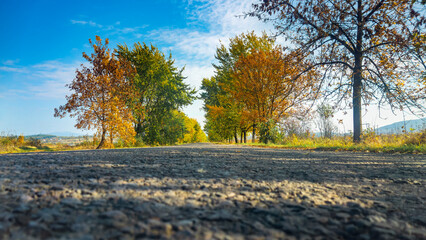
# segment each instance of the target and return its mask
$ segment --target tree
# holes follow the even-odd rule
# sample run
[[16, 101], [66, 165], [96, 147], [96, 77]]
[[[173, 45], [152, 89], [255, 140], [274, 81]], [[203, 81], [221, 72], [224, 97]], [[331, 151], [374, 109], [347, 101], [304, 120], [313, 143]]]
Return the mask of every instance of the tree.
[[202, 131], [200, 126], [196, 119], [190, 118], [185, 115], [184, 114], [185, 129], [185, 133], [183, 138], [178, 140], [181, 143], [192, 143], [203, 142], [207, 141], [207, 138], [204, 132]]
[[235, 79], [227, 89], [235, 100], [243, 105], [244, 109], [251, 118], [262, 125], [262, 133], [260, 137], [267, 143], [268, 138], [262, 135], [266, 134], [270, 135], [269, 130], [274, 129], [272, 125], [276, 123], [288, 113], [290, 109], [300, 107], [302, 102], [307, 99], [315, 85], [314, 77], [315, 73], [311, 72], [302, 77], [298, 76], [298, 69], [305, 64], [295, 52], [288, 54], [284, 54], [281, 47], [278, 46], [270, 50], [259, 50], [253, 49], [249, 54], [240, 57], [233, 68], [231, 76]]
[[333, 124], [332, 119], [333, 115], [334, 117], [334, 109], [329, 105], [325, 104], [321, 104], [317, 109], [318, 117], [319, 115], [318, 123], [318, 127], [321, 133], [321, 136], [327, 138], [331, 138], [336, 130], [336, 126]]
[[174, 141], [174, 136], [170, 140], [163, 140], [159, 133], [166, 131], [163, 127], [165, 121], [173, 115], [172, 111], [189, 104], [194, 100], [195, 90], [191, 90], [189, 86], [182, 81], [186, 78], [182, 76], [183, 69], [178, 70], [174, 65], [171, 53], [168, 58], [154, 46], [149, 46], [144, 43], [135, 43], [132, 50], [125, 45], [119, 45], [117, 52], [123, 59], [129, 61], [136, 70], [131, 87], [131, 91], [134, 92], [133, 97], [128, 103], [129, 108], [131, 109], [134, 117], [134, 125], [137, 136], [143, 138], [144, 142], [150, 144]]
[[424, 7], [411, 0], [264, 0], [260, 3], [254, 5], [254, 11], [249, 15], [256, 16], [265, 21], [274, 21], [278, 35], [283, 35], [288, 39], [313, 62], [305, 69], [320, 68], [325, 77], [322, 86], [327, 86], [327, 96], [337, 96], [339, 101], [348, 98], [352, 98], [354, 130], [353, 142], [359, 142], [361, 134], [361, 109], [362, 99], [366, 105], [373, 99], [378, 101], [379, 107], [386, 102], [393, 108], [411, 107], [415, 106], [424, 111], [422, 104], [425, 100], [426, 84], [425, 78], [417, 75], [413, 76], [409, 73], [420, 62], [408, 53], [415, 35], [424, 33], [425, 18], [424, 13]]
[[252, 137], [254, 142], [256, 129], [256, 123], [253, 119], [249, 119], [247, 114], [242, 110], [242, 106], [233, 100], [233, 98], [227, 90], [234, 80], [231, 74], [233, 67], [240, 57], [246, 55], [253, 49], [263, 49], [265, 50], [272, 49], [274, 45], [274, 40], [265, 34], [259, 37], [253, 32], [242, 34], [230, 39], [229, 47], [222, 44], [217, 48], [215, 57], [219, 63], [213, 64], [217, 74], [212, 78], [203, 80], [201, 98], [205, 100], [204, 108], [207, 113], [206, 116], [207, 122], [205, 126], [208, 133], [209, 139], [222, 140], [232, 138], [237, 142], [238, 140], [237, 135], [240, 130], [244, 138], [244, 142], [246, 142], [246, 133], [251, 127], [253, 131]]
[[114, 55], [108, 47], [108, 38], [103, 45], [100, 36], [96, 36], [96, 42], [92, 43], [91, 39], [88, 40], [95, 51], [90, 56], [83, 52], [83, 57], [90, 63], [91, 67], [81, 66], [81, 70], [76, 70], [76, 76], [72, 82], [68, 86], [72, 94], [66, 97], [67, 103], [55, 109], [55, 117], [64, 117], [67, 113], [72, 117], [77, 117], [77, 123], [75, 126], [79, 129], [88, 129], [97, 128], [97, 134], [100, 138], [100, 142], [97, 149], [103, 148], [107, 145], [106, 140], [109, 136], [111, 146], [115, 137], [119, 137], [128, 142], [134, 141], [135, 132], [132, 125], [133, 117], [130, 110], [126, 104], [126, 100], [130, 98], [131, 93], [130, 88], [131, 84], [130, 80], [133, 73], [133, 69], [129, 63], [125, 61], [120, 61]]

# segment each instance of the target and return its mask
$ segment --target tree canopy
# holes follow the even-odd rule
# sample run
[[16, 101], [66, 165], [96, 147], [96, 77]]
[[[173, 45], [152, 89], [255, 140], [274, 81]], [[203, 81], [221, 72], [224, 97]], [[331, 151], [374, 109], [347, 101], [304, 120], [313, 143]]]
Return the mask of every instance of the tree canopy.
[[392, 108], [410, 107], [414, 106], [424, 111], [424, 105], [426, 86], [424, 71], [421, 67], [424, 50], [424, 27], [425, 21], [424, 6], [411, 0], [267, 0], [263, 0], [259, 3], [254, 5], [254, 10], [249, 14], [256, 16], [265, 21], [272, 21], [277, 29], [277, 35], [283, 35], [288, 40], [292, 41], [296, 49], [305, 54], [311, 63], [305, 70], [316, 68], [325, 75], [322, 85], [326, 90], [326, 96], [335, 96], [339, 102], [346, 99], [353, 99], [349, 105], [353, 108], [354, 132], [354, 141], [360, 141], [361, 131], [361, 104], [369, 104], [371, 100], [377, 101], [380, 106], [385, 103], [389, 104]]
[[214, 140], [221, 140], [233, 138], [237, 141], [237, 137], [238, 131], [242, 132], [245, 137], [247, 131], [251, 128], [255, 129], [255, 123], [249, 119], [242, 113], [242, 106], [238, 102], [234, 101], [233, 97], [228, 90], [233, 84], [234, 78], [230, 75], [235, 64], [241, 56], [248, 54], [253, 49], [271, 49], [275, 41], [264, 33], [260, 38], [252, 32], [240, 35], [230, 39], [229, 47], [222, 44], [217, 48], [215, 56], [217, 63], [212, 65], [216, 71], [215, 75], [212, 78], [203, 80], [201, 90], [203, 90], [201, 97], [204, 101], [204, 108], [206, 112], [206, 116], [207, 122], [205, 128], [208, 133], [209, 139]]
[[100, 37], [96, 36], [95, 44], [89, 39], [94, 51], [90, 56], [83, 52], [83, 56], [90, 64], [89, 68], [81, 64], [81, 70], [77, 70], [75, 79], [68, 86], [73, 93], [66, 97], [68, 103], [55, 109], [55, 117], [64, 117], [67, 113], [72, 117], [77, 117], [76, 128], [89, 129], [97, 128], [96, 139], [100, 140], [97, 148], [112, 147], [115, 140], [120, 139], [120, 144], [130, 145], [136, 142], [135, 137], [141, 139], [146, 144], [170, 144], [205, 141], [206, 136], [195, 119], [191, 119], [178, 110], [183, 106], [190, 104], [195, 98], [195, 90], [191, 89], [184, 83], [183, 70], [175, 68], [171, 53], [168, 58], [154, 46], [148, 46], [144, 43], [135, 43], [133, 49], [129, 49], [126, 45], [119, 45], [117, 50], [111, 51], [108, 47], [108, 38], [103, 44]]
[[[133, 121], [133, 116], [126, 104], [126, 102], [132, 94], [130, 86], [133, 72], [133, 69], [128, 62], [119, 60], [108, 47], [109, 40], [107, 38], [103, 44], [100, 37], [96, 35], [96, 42], [89, 41], [94, 51], [90, 56], [83, 52], [83, 56], [90, 64], [89, 68], [81, 64], [81, 70], [76, 70], [76, 76], [72, 82], [68, 86], [73, 93], [66, 97], [67, 103], [55, 109], [55, 117], [64, 117], [67, 113], [72, 117], [77, 117], [77, 123], [75, 126], [80, 129], [88, 129], [95, 128], [97, 131], [96, 135], [100, 138], [100, 142], [97, 148], [103, 148], [108, 144], [112, 145], [114, 137], [119, 137], [128, 142], [133, 142], [135, 133], [132, 125]], [[106, 137], [109, 137], [110, 142], [106, 143]]]
[[188, 85], [183, 82], [185, 78], [182, 74], [183, 69], [177, 69], [174, 64], [171, 54], [167, 57], [153, 45], [149, 46], [144, 43], [135, 43], [132, 49], [128, 48], [126, 44], [118, 45], [117, 51], [120, 57], [132, 64], [136, 71], [131, 86], [133, 93], [133, 97], [128, 103], [129, 108], [133, 111], [135, 131], [138, 137], [142, 138], [145, 142], [151, 144], [171, 141], [162, 139], [160, 132], [164, 131], [164, 122], [173, 115], [172, 111], [189, 104], [195, 99], [195, 90], [191, 89]]
[[[202, 87], [203, 92], [201, 96], [204, 97], [207, 122], [206, 127], [209, 137], [217, 140], [234, 138], [238, 143], [237, 132], [241, 132], [245, 139], [246, 131], [251, 127], [253, 131], [253, 140], [259, 124], [262, 125], [279, 120], [305, 100], [315, 87], [315, 78], [311, 71], [303, 77], [298, 75], [298, 70], [304, 63], [303, 59], [298, 58], [297, 54], [288, 54], [283, 52], [283, 48], [276, 43], [264, 33], [260, 38], [252, 32], [247, 34], [242, 34], [231, 39], [228, 49], [223, 44], [217, 49], [216, 56], [218, 63], [213, 65], [216, 69], [216, 74], [212, 78], [203, 80]], [[268, 130], [260, 132], [268, 135]]]

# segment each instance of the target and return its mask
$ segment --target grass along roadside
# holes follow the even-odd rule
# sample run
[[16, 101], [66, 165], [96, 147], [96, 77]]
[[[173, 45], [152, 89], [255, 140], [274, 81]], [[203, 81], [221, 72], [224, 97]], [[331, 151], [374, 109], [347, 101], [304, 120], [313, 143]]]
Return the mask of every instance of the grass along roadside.
[[[339, 151], [373, 152], [396, 153], [426, 154], [426, 130], [421, 132], [393, 135], [377, 135], [373, 132], [368, 132], [363, 135], [362, 142], [358, 144], [353, 143], [351, 136], [327, 138], [322, 138], [313, 136], [307, 137], [298, 137], [294, 135], [290, 137], [286, 137], [281, 139], [274, 144], [253, 143], [239, 144], [240, 145], [274, 148], [305, 149], [310, 150]], [[0, 154], [11, 153], [41, 152], [52, 151], [92, 150], [96, 148], [97, 143], [92, 141], [87, 141], [72, 145], [58, 143], [54, 144], [45, 144], [36, 139], [25, 139], [20, 136], [0, 136]], [[150, 147], [140, 142], [138, 142], [131, 146], [125, 145], [119, 141], [112, 147], [117, 149], [121, 148]], [[225, 144], [224, 142], [218, 144]]]
[[[39, 139], [29, 138], [25, 138], [22, 136], [7, 135], [9, 136], [0, 136], [0, 154], [17, 153], [42, 152], [64, 151], [87, 150], [94, 150], [98, 146], [99, 142], [91, 140], [80, 142], [75, 144], [59, 143], [44, 143]], [[106, 149], [112, 149], [135, 148], [150, 147], [161, 146], [159, 145], [148, 145], [144, 144], [141, 140], [137, 140], [134, 144], [126, 144], [119, 139], [112, 144], [112, 145], [108, 143]], [[173, 145], [181, 145], [186, 143], [177, 143]]]
[[343, 137], [323, 138], [316, 137], [300, 138], [294, 135], [283, 139], [274, 144], [272, 143], [267, 144], [261, 143], [251, 143], [241, 144], [244, 145], [262, 147], [279, 148], [302, 149], [314, 150], [345, 151], [368, 152], [400, 153], [426, 154], [426, 131], [422, 131], [424, 132], [395, 135], [376, 135], [373, 133], [364, 134], [362, 142], [357, 144], [352, 142], [352, 138], [348, 136]]

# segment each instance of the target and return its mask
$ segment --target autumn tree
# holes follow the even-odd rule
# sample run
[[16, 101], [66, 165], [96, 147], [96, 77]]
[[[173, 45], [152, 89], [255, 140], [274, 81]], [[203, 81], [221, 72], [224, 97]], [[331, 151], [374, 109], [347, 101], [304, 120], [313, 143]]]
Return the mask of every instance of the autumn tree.
[[208, 132], [209, 139], [213, 136], [217, 140], [233, 138], [236, 143], [238, 141], [237, 136], [239, 130], [243, 136], [244, 142], [246, 142], [246, 135], [248, 130], [252, 128], [253, 132], [252, 136], [254, 140], [256, 129], [256, 124], [255, 120], [250, 118], [242, 109], [242, 105], [234, 100], [227, 89], [232, 84], [235, 79], [231, 76], [232, 68], [239, 58], [249, 53], [253, 49], [263, 49], [265, 50], [272, 49], [275, 41], [264, 33], [259, 37], [253, 32], [245, 34], [244, 33], [230, 39], [229, 47], [222, 44], [217, 48], [215, 56], [217, 63], [212, 64], [216, 71], [215, 75], [210, 79], [204, 79], [201, 88], [202, 92], [201, 97], [205, 102], [204, 106], [207, 122], [205, 127]]
[[144, 43], [135, 43], [131, 49], [125, 44], [118, 46], [117, 52], [124, 60], [129, 61], [136, 70], [131, 87], [131, 91], [134, 92], [133, 97], [128, 103], [134, 117], [134, 126], [138, 137], [143, 138], [144, 142], [150, 144], [169, 141], [162, 138], [162, 132], [166, 131], [163, 127], [165, 122], [169, 119], [173, 118], [173, 111], [191, 103], [195, 98], [195, 90], [191, 89], [188, 85], [183, 82], [185, 78], [182, 74], [183, 69], [178, 69], [175, 64], [171, 54], [167, 57], [157, 48], [152, 45], [149, 46]]
[[[119, 137], [128, 142], [133, 142], [135, 133], [132, 125], [133, 121], [132, 113], [125, 103], [129, 99], [131, 94], [130, 88], [131, 84], [130, 80], [134, 70], [128, 62], [119, 60], [108, 47], [108, 39], [103, 43], [100, 37], [96, 35], [96, 42], [89, 41], [94, 51], [90, 56], [83, 52], [83, 56], [90, 64], [89, 68], [82, 64], [80, 70], [76, 70], [76, 76], [72, 82], [67, 85], [73, 94], [66, 96], [67, 103], [55, 109], [55, 117], [64, 117], [67, 113], [72, 117], [77, 117], [77, 122], [75, 126], [79, 129], [85, 129], [89, 130], [95, 128], [97, 131], [96, 135], [101, 138], [97, 149], [104, 148], [107, 144], [111, 145], [115, 137]], [[109, 143], [105, 142], [109, 137]]]
[[[426, 89], [426, 79], [414, 71], [419, 64], [419, 59], [408, 53], [411, 49], [418, 50], [424, 47], [425, 41], [418, 41], [417, 36], [424, 36], [424, 26], [425, 22], [424, 5], [412, 0], [267, 0], [263, 0], [259, 3], [254, 5], [254, 10], [249, 15], [256, 16], [265, 21], [272, 21], [277, 29], [277, 35], [284, 35], [286, 39], [291, 40], [295, 47], [305, 53], [312, 63], [304, 69], [316, 68], [324, 74], [322, 86], [326, 87], [326, 96], [336, 96], [339, 101], [346, 99], [353, 99], [349, 105], [353, 108], [353, 127], [354, 131], [353, 140], [359, 143], [361, 134], [361, 103], [369, 104], [371, 100], [377, 100], [379, 107], [386, 103], [394, 109], [403, 107], [410, 108], [414, 105], [425, 112], [424, 104]], [[421, 45], [413, 48], [413, 41]]]
[[189, 143], [206, 142], [207, 138], [205, 134], [202, 130], [200, 125], [199, 124], [196, 119], [187, 117], [187, 116], [182, 113], [180, 113], [184, 115], [185, 131], [185, 132], [182, 139], [178, 139], [180, 143]]
[[241, 56], [232, 69], [232, 76], [235, 80], [227, 89], [235, 100], [243, 105], [243, 108], [252, 119], [259, 123], [262, 129], [260, 138], [266, 143], [273, 137], [270, 131], [274, 129], [277, 122], [289, 113], [290, 110], [301, 106], [302, 102], [307, 99], [315, 86], [315, 73], [312, 71], [304, 76], [299, 76], [299, 68], [304, 65], [303, 59], [298, 58], [299, 54], [295, 52], [284, 55], [281, 46], [277, 46], [270, 50], [262, 50], [252, 49], [250, 53], [244, 56]]

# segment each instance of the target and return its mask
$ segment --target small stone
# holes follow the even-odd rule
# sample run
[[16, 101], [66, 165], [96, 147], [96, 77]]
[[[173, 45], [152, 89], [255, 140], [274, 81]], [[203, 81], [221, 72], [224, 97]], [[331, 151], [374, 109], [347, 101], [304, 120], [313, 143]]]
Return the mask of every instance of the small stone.
[[90, 227], [86, 224], [84, 223], [76, 223], [72, 225], [71, 228], [74, 232], [84, 233], [88, 233], [90, 231]]
[[368, 220], [373, 223], [383, 223], [387, 221], [382, 217], [377, 215], [376, 215], [371, 215], [367, 217]]
[[36, 194], [38, 197], [42, 197], [46, 195], [48, 193], [44, 190], [36, 192]]
[[6, 231], [6, 227], [1, 223], [0, 224], [0, 234], [1, 234]]
[[338, 212], [340, 213], [336, 213], [336, 217], [338, 217], [338, 218], [346, 220], [350, 218], [351, 216], [350, 214], [342, 212]]
[[117, 210], [111, 210], [113, 211], [109, 211], [102, 214], [101, 216], [107, 218], [117, 220], [127, 220], [127, 216], [121, 211]]
[[347, 225], [345, 227], [345, 231], [348, 232], [348, 233], [353, 235], [357, 233], [358, 232], [358, 228], [354, 225], [352, 224]]
[[22, 194], [20, 197], [20, 202], [23, 203], [27, 203], [33, 200], [34, 199], [30, 196], [25, 194]]
[[59, 191], [60, 191], [64, 190], [63, 186], [55, 185], [51, 187], [50, 190]]
[[19, 206], [14, 209], [13, 208], [13, 213], [25, 213], [30, 211], [30, 207], [28, 205], [24, 204], [20, 204]]
[[373, 224], [370, 222], [362, 219], [358, 219], [351, 222], [353, 223], [353, 224], [360, 228], [364, 228], [369, 227]]
[[65, 198], [61, 200], [61, 203], [65, 205], [73, 207], [82, 203], [81, 200], [74, 198]]
[[394, 236], [396, 234], [395, 231], [391, 230], [392, 229], [387, 229], [379, 227], [372, 227], [371, 230], [372, 234], [377, 238], [378, 236], [385, 235], [389, 235]]
[[392, 182], [399, 184], [409, 184], [410, 182], [406, 180], [402, 179], [397, 179], [399, 180], [395, 180]]
[[232, 201], [226, 200], [221, 202], [216, 206], [219, 208], [228, 208], [235, 207], [234, 203]]
[[150, 219], [148, 222], [149, 230], [150, 234], [155, 236], [157, 237], [162, 236], [166, 235], [164, 236], [170, 237], [172, 233], [172, 225], [169, 223], [164, 223], [159, 221], [155, 219]]
[[75, 239], [77, 240], [92, 240], [95, 238], [91, 235], [87, 234], [80, 236]]
[[181, 220], [173, 224], [178, 227], [186, 226], [190, 226], [194, 224], [193, 220], [192, 220], [186, 219], [188, 220]]

